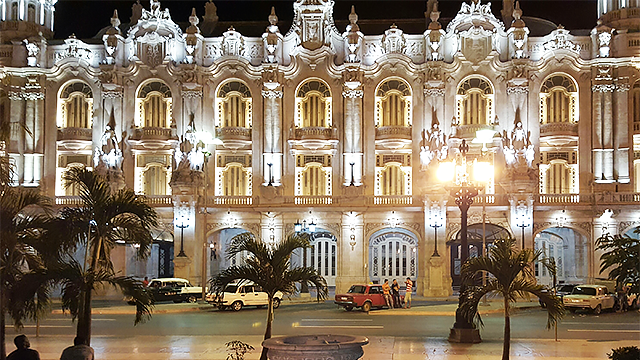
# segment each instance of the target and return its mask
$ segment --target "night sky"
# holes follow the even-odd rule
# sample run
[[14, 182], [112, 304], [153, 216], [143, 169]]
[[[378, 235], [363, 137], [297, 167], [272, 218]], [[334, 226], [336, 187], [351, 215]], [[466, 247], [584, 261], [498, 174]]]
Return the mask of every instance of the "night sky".
[[[118, 1], [96, 0], [59, 0], [56, 6], [54, 31], [56, 39], [63, 39], [74, 33], [80, 39], [92, 38], [100, 29], [109, 25], [109, 21], [114, 9], [118, 9], [120, 19], [124, 24], [129, 21], [133, 0]], [[596, 0], [558, 0], [554, 1], [532, 0], [520, 0], [524, 16], [544, 18], [569, 29], [590, 29], [596, 26], [597, 5]], [[424, 18], [423, 14], [426, 9], [426, 0], [417, 1], [335, 0], [334, 19], [347, 20], [351, 5], [355, 6], [360, 19], [411, 19]], [[282, 20], [290, 20], [293, 16], [293, 1], [271, 0], [213, 0], [217, 7], [220, 21], [264, 21], [266, 27], [271, 6], [275, 6], [278, 17]], [[161, 0], [161, 8], [168, 8], [174, 21], [186, 23], [193, 7], [201, 19], [204, 14], [205, 0], [196, 1], [178, 0]], [[460, 8], [461, 1], [447, 0], [440, 0], [439, 9], [443, 18], [453, 18]], [[502, 1], [492, 1], [492, 12], [499, 18]], [[142, 5], [148, 10], [149, 0], [141, 0]], [[281, 28], [281, 32], [286, 32], [289, 28]]]

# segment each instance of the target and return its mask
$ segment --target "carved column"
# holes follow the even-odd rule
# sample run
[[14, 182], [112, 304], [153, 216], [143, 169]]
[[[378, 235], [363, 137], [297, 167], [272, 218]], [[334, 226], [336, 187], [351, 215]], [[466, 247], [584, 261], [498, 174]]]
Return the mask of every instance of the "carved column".
[[418, 290], [422, 289], [422, 295], [428, 297], [443, 297], [452, 295], [451, 278], [447, 269], [447, 265], [450, 259], [446, 244], [446, 227], [447, 219], [446, 208], [447, 196], [446, 192], [434, 190], [432, 193], [428, 195], [424, 201], [424, 211], [425, 241], [420, 247], [419, 252], [423, 260], [420, 264], [418, 283], [419, 283]]
[[341, 238], [338, 242], [338, 251], [336, 280], [336, 293], [345, 293], [352, 284], [364, 283], [368, 283], [367, 252], [368, 248], [364, 238], [364, 214], [351, 211], [342, 213], [341, 232]]
[[593, 95], [593, 102], [592, 106], [593, 110], [593, 143], [592, 147], [594, 155], [594, 165], [593, 165], [595, 181], [602, 183], [609, 183], [614, 181], [613, 160], [614, 147], [613, 149], [613, 137], [614, 132], [613, 119], [614, 115], [613, 100], [613, 92], [615, 89], [615, 85], [611, 83], [611, 68], [599, 68], [595, 70], [599, 72], [595, 79], [592, 89]]
[[283, 153], [282, 136], [282, 105], [283, 89], [282, 85], [283, 79], [282, 73], [278, 71], [277, 65], [269, 67], [265, 66], [263, 73], [263, 86], [262, 95], [264, 99], [264, 143], [263, 156], [264, 160], [263, 165], [263, 186], [281, 186]]
[[344, 161], [343, 165], [344, 177], [344, 186], [358, 186], [362, 185], [363, 148], [362, 141], [362, 110], [363, 106], [362, 73], [359, 69], [359, 66], [352, 66], [343, 73], [343, 80], [344, 114], [345, 119], [343, 132], [344, 134], [343, 144], [344, 148]]

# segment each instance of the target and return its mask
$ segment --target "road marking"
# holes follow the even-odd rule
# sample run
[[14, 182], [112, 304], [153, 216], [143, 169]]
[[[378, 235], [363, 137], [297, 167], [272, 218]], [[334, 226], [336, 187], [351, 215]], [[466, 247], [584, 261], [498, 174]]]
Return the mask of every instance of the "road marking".
[[571, 332], [599, 332], [620, 333], [640, 333], [640, 330], [617, 330], [597, 329], [592, 329], [594, 330], [588, 329], [569, 329], [566, 331]]
[[[611, 326], [628, 325], [638, 326], [638, 324], [636, 323], [589, 323], [590, 324], [594, 324]], [[588, 323], [577, 322], [561, 322], [561, 324], [566, 325], [585, 325]]]
[[352, 329], [384, 329], [384, 326], [380, 325], [381, 326], [373, 325], [303, 325], [293, 324], [293, 327], [302, 328], [331, 328]]
[[344, 322], [371, 322], [374, 320], [370, 319], [332, 319], [326, 318], [328, 319], [302, 319], [301, 321], [311, 322], [314, 321], [323, 322], [321, 321]]
[[[42, 320], [45, 322], [50, 321], [71, 321], [71, 318], [63, 318], [57, 319], [51, 318], [50, 319], [46, 319]], [[92, 321], [117, 321], [117, 319], [111, 318], [93, 318]]]
[[[41, 325], [38, 327], [43, 328], [71, 328], [75, 326], [70, 325]], [[22, 327], [27, 328], [36, 328], [36, 325], [25, 325]], [[13, 328], [13, 326], [6, 325], [5, 328]]]

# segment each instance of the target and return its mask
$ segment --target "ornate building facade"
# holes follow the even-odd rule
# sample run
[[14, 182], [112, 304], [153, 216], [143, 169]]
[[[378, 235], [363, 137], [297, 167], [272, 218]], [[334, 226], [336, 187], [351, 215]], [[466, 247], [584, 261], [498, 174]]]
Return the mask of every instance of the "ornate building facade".
[[[473, 257], [495, 238], [512, 235], [522, 247], [542, 249], [557, 262], [560, 282], [586, 282], [600, 276], [595, 241], [603, 232], [628, 233], [640, 224], [640, 16], [640, 3], [634, 0], [598, 0], [599, 21], [591, 31], [570, 31], [545, 20], [525, 16], [517, 1], [504, 0], [500, 18], [494, 15], [490, 5], [473, 0], [441, 20], [437, 0], [426, 1], [425, 24], [421, 33], [404, 33], [401, 24], [390, 24], [382, 34], [362, 34], [355, 9], [349, 14], [333, 14], [333, 0], [295, 0], [292, 27], [280, 30], [276, 13], [266, 14], [268, 25], [261, 36], [246, 36], [231, 26], [215, 33], [220, 24], [214, 3], [207, 2], [202, 20], [194, 10], [188, 24], [178, 25], [158, 1], [152, 0], [149, 9], [134, 3], [130, 23], [123, 25], [116, 12], [99, 36], [85, 41], [71, 37], [62, 41], [52, 40], [54, 0], [1, 2], [0, 115], [12, 119], [12, 137], [7, 149], [16, 168], [15, 185], [38, 187], [60, 206], [71, 206], [78, 201], [74, 189], [63, 187], [60, 175], [73, 166], [87, 166], [108, 176], [115, 187], [131, 187], [157, 209], [162, 223], [148, 263], [137, 262], [128, 243], [114, 253], [115, 265], [131, 276], [180, 276], [199, 284], [222, 268], [244, 261], [241, 255], [229, 260], [224, 253], [231, 237], [246, 230], [268, 242], [276, 242], [295, 231], [295, 225], [314, 232], [312, 248], [297, 253], [293, 261], [315, 267], [340, 292], [357, 283], [409, 277], [417, 281], [417, 293], [428, 296], [447, 296], [460, 279], [459, 245], [460, 213], [446, 186], [435, 177], [439, 163], [455, 156], [463, 140], [470, 144], [468, 159], [483, 159], [495, 165], [487, 183], [469, 212], [469, 252]], [[536, 267], [536, 275], [546, 284], [551, 280], [544, 267]], [[477, 138], [478, 130], [491, 130], [485, 139]]]

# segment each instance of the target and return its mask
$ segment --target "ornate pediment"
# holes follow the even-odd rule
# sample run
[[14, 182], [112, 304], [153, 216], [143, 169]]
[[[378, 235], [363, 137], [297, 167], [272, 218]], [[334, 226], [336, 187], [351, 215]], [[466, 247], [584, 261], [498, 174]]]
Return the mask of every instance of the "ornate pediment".
[[86, 62], [91, 62], [93, 55], [87, 44], [77, 39], [73, 34], [69, 38], [64, 40], [65, 44], [64, 49], [60, 52], [55, 52], [55, 62], [57, 62], [67, 58], [73, 58], [88, 61]]
[[480, 27], [474, 27], [460, 33], [460, 49], [465, 58], [475, 64], [476, 64], [484, 60], [488, 56], [492, 49], [492, 37], [493, 33]]
[[480, 0], [472, 0], [470, 4], [465, 2], [462, 4], [461, 8], [456, 16], [447, 26], [447, 33], [467, 30], [473, 27], [479, 27], [484, 29], [493, 31], [498, 29], [504, 31], [504, 24], [494, 16], [491, 10], [491, 3], [481, 4]]
[[333, 20], [333, 12], [334, 0], [297, 0], [294, 4], [294, 18], [292, 27], [289, 33], [293, 32], [297, 33], [300, 38], [302, 46], [307, 49], [312, 50], [318, 49], [324, 45], [329, 45], [331, 38], [331, 33], [338, 33]]
[[182, 31], [178, 25], [171, 19], [168, 9], [161, 11], [159, 1], [151, 0], [150, 10], [141, 9], [141, 15], [136, 24], [131, 27], [128, 32], [128, 39], [133, 42], [135, 53], [131, 55], [136, 57], [151, 67], [155, 67], [163, 62], [167, 56], [174, 59], [175, 55], [171, 52], [178, 48], [175, 43], [179, 41], [183, 41]]

